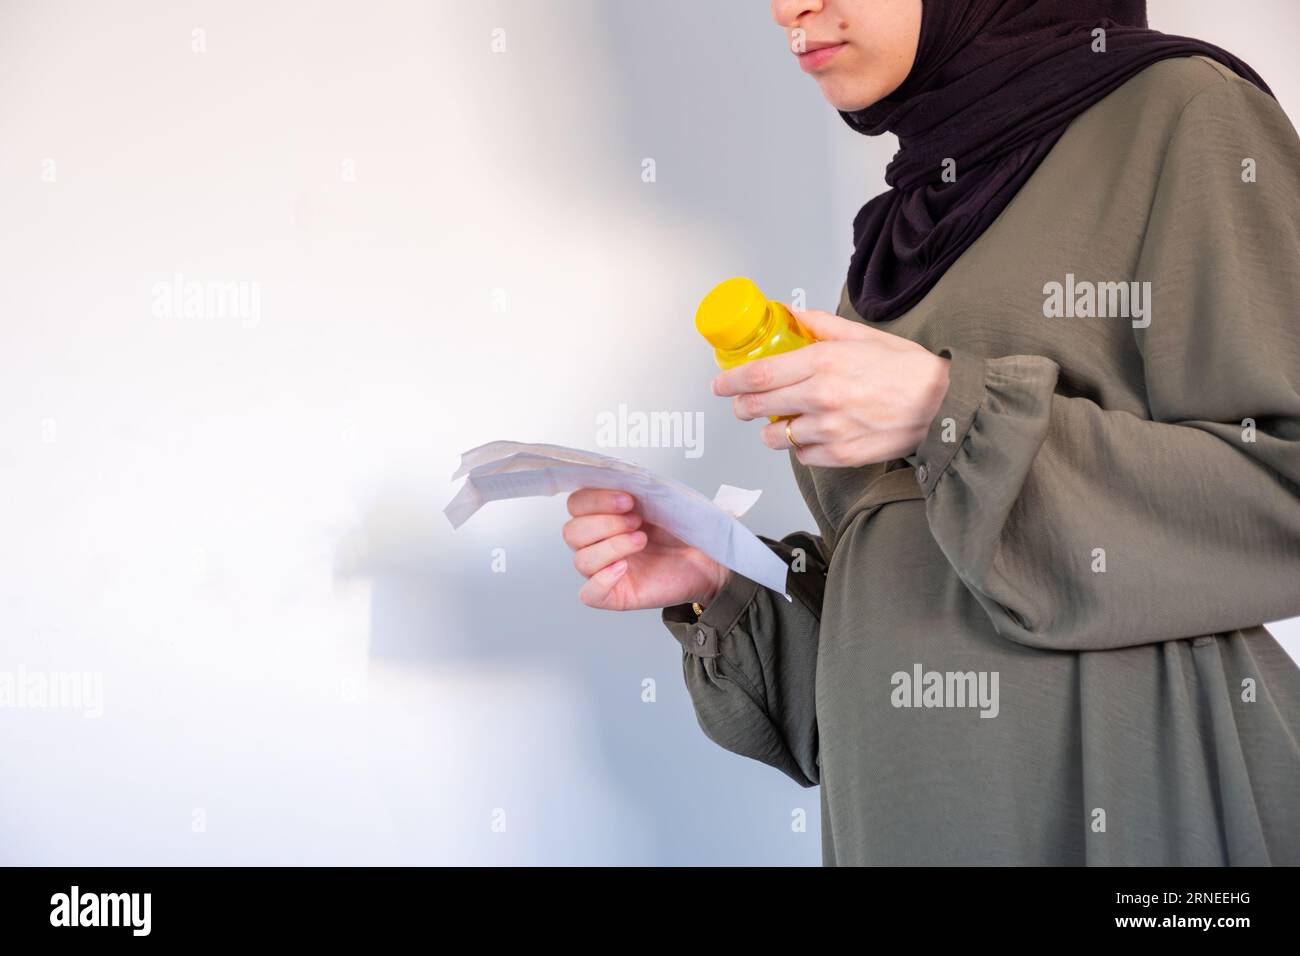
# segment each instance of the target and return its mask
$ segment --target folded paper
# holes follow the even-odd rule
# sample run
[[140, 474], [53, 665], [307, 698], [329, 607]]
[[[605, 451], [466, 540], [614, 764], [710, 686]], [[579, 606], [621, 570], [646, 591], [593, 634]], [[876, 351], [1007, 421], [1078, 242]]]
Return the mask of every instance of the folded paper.
[[751, 507], [761, 493], [723, 484], [713, 501], [688, 486], [625, 460], [558, 445], [494, 441], [465, 452], [452, 480], [465, 476], [466, 481], [444, 511], [453, 528], [458, 528], [488, 501], [559, 494], [587, 487], [621, 490], [635, 497], [642, 517], [736, 572], [790, 599], [786, 591], [787, 565], [737, 518]]

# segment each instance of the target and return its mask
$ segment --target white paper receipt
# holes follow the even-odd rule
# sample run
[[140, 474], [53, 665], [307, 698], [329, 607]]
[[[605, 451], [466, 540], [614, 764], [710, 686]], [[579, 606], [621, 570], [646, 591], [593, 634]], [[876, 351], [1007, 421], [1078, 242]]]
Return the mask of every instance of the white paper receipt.
[[553, 495], [586, 487], [617, 489], [633, 495], [645, 520], [662, 528], [732, 570], [790, 599], [786, 591], [787, 564], [737, 519], [756, 502], [761, 493], [723, 484], [713, 502], [688, 486], [621, 459], [557, 445], [494, 441], [467, 451], [452, 478], [467, 477], [464, 484], [444, 511], [453, 528], [458, 528], [487, 501]]

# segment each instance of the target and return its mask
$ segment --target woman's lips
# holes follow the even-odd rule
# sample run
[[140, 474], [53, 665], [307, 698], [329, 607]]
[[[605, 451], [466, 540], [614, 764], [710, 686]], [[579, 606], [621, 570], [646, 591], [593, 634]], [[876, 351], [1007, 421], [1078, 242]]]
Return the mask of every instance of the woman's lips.
[[845, 42], [808, 51], [797, 56], [801, 67], [806, 72], [814, 72], [824, 66], [847, 44]]

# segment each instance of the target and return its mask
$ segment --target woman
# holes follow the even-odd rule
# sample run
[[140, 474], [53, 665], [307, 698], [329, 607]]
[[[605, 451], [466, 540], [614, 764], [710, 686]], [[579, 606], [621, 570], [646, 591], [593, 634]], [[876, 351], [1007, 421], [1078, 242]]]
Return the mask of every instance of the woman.
[[839, 314], [798, 313], [819, 343], [720, 373], [712, 386], [745, 422], [773, 414], [798, 417], [762, 427], [768, 447], [791, 450], [792, 468], [820, 532], [763, 540], [789, 561], [791, 603], [642, 522], [627, 496], [590, 488], [571, 494], [565, 536], [585, 577], [581, 600], [606, 609], [657, 608], [682, 646], [685, 675], [702, 729], [721, 746], [775, 766], [806, 787], [820, 783], [826, 864], [1300, 864], [1300, 671], [1260, 623], [1300, 615], [1300, 140], [1259, 76], [1222, 49], [1147, 30], [1144, 3], [1112, 0], [773, 0], [773, 14], [828, 100], [861, 133], [897, 132], [901, 148], [886, 173], [891, 189], [862, 208]]

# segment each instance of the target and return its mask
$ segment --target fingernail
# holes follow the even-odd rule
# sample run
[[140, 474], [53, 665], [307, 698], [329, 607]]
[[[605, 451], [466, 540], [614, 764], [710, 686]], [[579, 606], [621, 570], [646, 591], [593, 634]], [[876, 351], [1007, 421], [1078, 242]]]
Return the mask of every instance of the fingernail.
[[627, 570], [627, 564], [626, 560], [621, 560], [610, 565], [610, 576], [613, 578], [618, 578]]
[[711, 381], [711, 391], [715, 396], [719, 394], [718, 384], [716, 379]]
[[625, 494], [619, 494], [615, 496], [615, 506], [621, 509], [631, 508], [632, 504], [632, 500], [630, 496]]
[[637, 546], [643, 545], [647, 539], [645, 532], [637, 531], [631, 535], [631, 541]]

